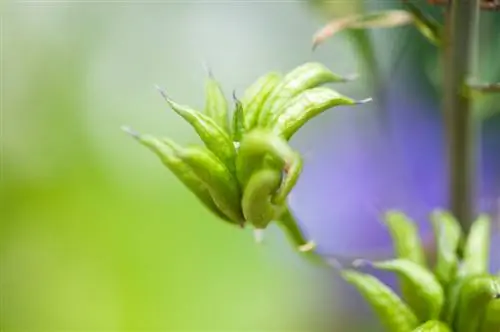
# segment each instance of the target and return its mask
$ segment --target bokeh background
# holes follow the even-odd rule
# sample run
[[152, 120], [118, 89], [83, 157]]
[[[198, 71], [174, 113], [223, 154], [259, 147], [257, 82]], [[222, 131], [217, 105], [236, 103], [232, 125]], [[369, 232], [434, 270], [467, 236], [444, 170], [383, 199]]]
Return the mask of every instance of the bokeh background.
[[[329, 270], [313, 266], [295, 253], [278, 229], [270, 227], [265, 244], [257, 247], [249, 231], [239, 231], [213, 218], [153, 155], [119, 130], [126, 123], [142, 132], [171, 137], [181, 143], [199, 142], [191, 128], [165, 105], [153, 85], [161, 85], [175, 100], [202, 108], [205, 60], [230, 97], [233, 89], [239, 94], [260, 75], [271, 70], [287, 71], [307, 61], [320, 61], [339, 74], [360, 73], [358, 81], [336, 86], [340, 92], [359, 99], [372, 96], [375, 102], [355, 108], [336, 108], [312, 120], [290, 143], [305, 155], [305, 170], [289, 201], [304, 228], [326, 253], [350, 256], [368, 256], [374, 252], [390, 253], [389, 235], [379, 219], [385, 209], [402, 209], [419, 223], [422, 236], [430, 243], [428, 215], [432, 208], [445, 206], [447, 193], [439, 93], [439, 73], [436, 50], [411, 27], [339, 34], [312, 53], [311, 36], [331, 18], [365, 10], [400, 7], [397, 1], [328, 1], [8, 1], [1, 4], [2, 167], [0, 225], [0, 331], [139, 330], [188, 331], [382, 331], [361, 297]], [[479, 202], [482, 210], [499, 219], [500, 175], [500, 99], [495, 96], [482, 98], [476, 107], [482, 122]], [[500, 80], [499, 17], [482, 14], [479, 76], [486, 81]], [[496, 231], [492, 243], [492, 271], [500, 268], [500, 237]], [[425, 7], [439, 18], [439, 9]], [[392, 276], [384, 274], [385, 281], [393, 283]]]

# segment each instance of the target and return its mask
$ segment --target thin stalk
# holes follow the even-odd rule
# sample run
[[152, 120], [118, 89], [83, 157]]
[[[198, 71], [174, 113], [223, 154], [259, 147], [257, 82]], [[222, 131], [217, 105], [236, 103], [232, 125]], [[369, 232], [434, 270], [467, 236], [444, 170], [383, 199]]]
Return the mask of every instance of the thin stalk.
[[474, 44], [477, 15], [479, 8], [479, 0], [453, 0], [448, 6], [445, 17], [445, 32], [443, 48], [444, 93], [443, 104], [444, 109], [448, 165], [450, 207], [451, 211], [460, 222], [463, 230], [467, 234], [476, 215], [475, 204], [476, 183], [475, 179], [476, 171], [476, 126], [470, 98], [462, 92], [471, 72], [472, 48]]

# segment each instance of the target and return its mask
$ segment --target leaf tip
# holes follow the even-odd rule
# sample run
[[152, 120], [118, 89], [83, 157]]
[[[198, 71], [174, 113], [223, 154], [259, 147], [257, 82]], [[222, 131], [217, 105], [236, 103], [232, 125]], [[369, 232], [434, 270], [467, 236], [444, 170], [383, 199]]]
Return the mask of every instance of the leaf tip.
[[311, 46], [311, 51], [314, 52], [315, 52], [320, 43], [317, 39], [316, 41], [316, 38], [313, 38]]
[[353, 81], [359, 78], [360, 75], [357, 73], [352, 73], [354, 74], [350, 74], [344, 77], [344, 81], [347, 82]]
[[232, 96], [233, 100], [235, 103], [235, 104], [239, 104], [240, 102], [236, 94], [236, 90], [235, 88], [232, 92]]
[[355, 101], [354, 104], [365, 104], [370, 102], [374, 100], [372, 99], [374, 98], [371, 97], [367, 98], [360, 100]]
[[207, 76], [211, 79], [215, 78], [214, 77], [213, 72], [211, 68], [206, 59], [202, 59], [202, 65]]
[[165, 90], [158, 85], [155, 85], [155, 89], [159, 92], [164, 99], [168, 101], [169, 100], [168, 95], [167, 95]]
[[129, 126], [124, 125], [122, 126], [121, 127], [122, 132], [123, 131], [132, 137], [136, 139], [140, 139], [141, 135], [139, 132]]

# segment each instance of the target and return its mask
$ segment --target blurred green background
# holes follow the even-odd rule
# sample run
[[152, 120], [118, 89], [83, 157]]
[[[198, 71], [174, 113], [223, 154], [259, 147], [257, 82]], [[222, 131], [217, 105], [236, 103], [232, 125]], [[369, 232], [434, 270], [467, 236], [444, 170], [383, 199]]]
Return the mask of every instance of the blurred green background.
[[[306, 1], [232, 2], [89, 2], [11, 1], [2, 3], [2, 195], [0, 241], [1, 294], [0, 323], [1, 331], [136, 330], [188, 331], [324, 331], [363, 330], [373, 322], [368, 312], [348, 317], [342, 310], [346, 300], [338, 291], [339, 283], [333, 272], [315, 267], [300, 258], [273, 226], [266, 235], [266, 244], [257, 247], [250, 231], [240, 231], [214, 219], [153, 155], [119, 130], [126, 123], [142, 132], [171, 137], [182, 144], [199, 141], [190, 127], [167, 107], [153, 85], [161, 85], [175, 100], [194, 106], [204, 106], [203, 84], [206, 75], [201, 62], [207, 61], [229, 98], [234, 88], [239, 94], [260, 75], [271, 70], [287, 71], [307, 61], [320, 61], [339, 74], [361, 73], [361, 78], [352, 84], [338, 86], [339, 91], [355, 98], [365, 98], [377, 91], [370, 82], [376, 77], [376, 68], [367, 72], [361, 60], [370, 58], [343, 35], [330, 41], [313, 53], [310, 39], [332, 11], [340, 15], [358, 10], [355, 0], [314, 8]], [[331, 112], [309, 123], [292, 143], [311, 159], [328, 140], [342, 146], [342, 138], [335, 138], [331, 129], [345, 127], [352, 119], [339, 113]], [[381, 68], [388, 68], [395, 55], [392, 48], [394, 31], [375, 35]], [[377, 133], [375, 106], [355, 115], [357, 130]], [[314, 198], [314, 188], [304, 194]]]
[[125, 135], [119, 127], [127, 123], [141, 131], [171, 137], [182, 143], [197, 142], [194, 132], [166, 106], [153, 85], [159, 84], [178, 100], [196, 106], [203, 106], [204, 59], [208, 62], [230, 98], [232, 88], [240, 92], [262, 73], [275, 69], [286, 71], [308, 60], [324, 61], [344, 75], [356, 71], [352, 52], [341, 39], [314, 55], [310, 51], [311, 33], [318, 28], [318, 21], [303, 3], [217, 4], [170, 3], [166, 4], [12, 2], [3, 4], [3, 78], [2, 160], [3, 168], [1, 224], [1, 331], [21, 330], [56, 331], [79, 329], [86, 330], [149, 330], [248, 331], [305, 330], [325, 328], [335, 321], [331, 272], [314, 269], [295, 255], [279, 232], [270, 231], [265, 246], [256, 246], [250, 233], [237, 230], [215, 219], [195, 199], [159, 162], [156, 157]]

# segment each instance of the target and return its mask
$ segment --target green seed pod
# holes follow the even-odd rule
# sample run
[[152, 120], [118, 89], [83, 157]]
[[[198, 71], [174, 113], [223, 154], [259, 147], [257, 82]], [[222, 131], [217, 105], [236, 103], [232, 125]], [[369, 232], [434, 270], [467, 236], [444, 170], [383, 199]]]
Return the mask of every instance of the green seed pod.
[[463, 270], [465, 275], [471, 275], [487, 273], [489, 269], [489, 252], [491, 223], [490, 218], [486, 215], [481, 215], [473, 224], [471, 228], [464, 247], [463, 258]]
[[233, 143], [228, 133], [215, 122], [212, 118], [185, 105], [181, 105], [175, 102], [171, 99], [161, 90], [159, 90], [162, 95], [173, 110], [187, 121], [195, 130], [210, 151], [214, 153], [232, 173], [234, 170], [234, 164], [236, 156], [236, 151]]
[[412, 331], [415, 332], [452, 332], [449, 326], [446, 324], [438, 320], [429, 320]]
[[373, 262], [369, 264], [378, 269], [385, 270], [397, 273], [401, 283], [401, 285], [405, 285], [406, 292], [403, 298], [409, 305], [416, 314], [421, 322], [434, 319], [438, 319], [444, 303], [444, 291], [439, 282], [431, 271], [424, 267], [416, 263], [406, 259], [396, 259], [382, 262]]
[[495, 299], [490, 301], [488, 305], [481, 321], [481, 325], [480, 332], [500, 332], [500, 299]]
[[[200, 146], [190, 146], [176, 153], [182, 161], [192, 168], [194, 173], [204, 182], [210, 193], [214, 202], [222, 212], [232, 220], [242, 225], [244, 221], [241, 209], [241, 193], [236, 179], [222, 162], [211, 152], [207, 148]], [[164, 139], [163, 141], [167, 144], [172, 143]]]
[[316, 245], [313, 241], [307, 238], [304, 233], [300, 228], [298, 223], [295, 217], [291, 211], [288, 206], [285, 205], [283, 210], [276, 220], [277, 226], [281, 228], [284, 232], [288, 238], [291, 243], [293, 243], [295, 248], [304, 253], [311, 253], [315, 249]]
[[265, 166], [277, 169], [282, 169], [286, 174], [280, 188], [273, 197], [273, 203], [277, 205], [282, 205], [295, 185], [302, 170], [302, 160], [299, 154], [292, 150], [286, 141], [267, 131], [259, 129], [255, 129], [246, 134], [240, 144], [239, 151], [236, 161], [236, 171], [238, 180], [242, 186], [245, 186], [248, 180], [254, 171]]
[[191, 168], [182, 161], [176, 154], [181, 148], [173, 142], [171, 142], [170, 146], [165, 144], [158, 139], [149, 135], [141, 135], [130, 128], [124, 127], [123, 130], [127, 132], [143, 145], [147, 147], [157, 155], [165, 166], [203, 203], [203, 205], [220, 218], [230, 223], [235, 224], [224, 214], [223, 214], [215, 204], [211, 196], [209, 191], [205, 185], [196, 175]]
[[386, 329], [390, 332], [410, 332], [418, 326], [418, 321], [415, 315], [412, 311], [390, 288], [375, 277], [370, 275], [351, 270], [345, 270], [340, 273], [345, 280], [356, 287], [372, 307]]
[[269, 95], [281, 80], [282, 76], [279, 72], [271, 72], [264, 75], [257, 79], [245, 92], [241, 100], [245, 114], [245, 129], [250, 130], [255, 127], [261, 110]]
[[211, 71], [212, 70], [208, 70], [208, 76], [206, 80], [205, 87], [205, 106], [204, 113], [214, 120], [217, 125], [227, 133], [229, 133], [228, 114], [228, 104], [221, 87], [219, 83], [215, 79]]
[[234, 93], [233, 94], [233, 98], [235, 102], [235, 110], [233, 114], [232, 129], [232, 138], [234, 142], [240, 142], [242, 138], [245, 131], [245, 124], [244, 126], [245, 117], [242, 103], [238, 100], [237, 99]]
[[276, 218], [280, 208], [271, 203], [272, 195], [280, 188], [282, 173], [273, 169], [263, 169], [253, 173], [243, 192], [242, 204], [243, 214], [246, 220], [252, 224], [256, 229], [265, 229], [269, 223]]
[[449, 213], [445, 211], [437, 210], [431, 214], [431, 219], [433, 226], [437, 248], [437, 259], [435, 267], [435, 274], [443, 286], [447, 287], [451, 281], [455, 278], [458, 270], [459, 260], [457, 252], [462, 236], [461, 227], [455, 218]]
[[280, 111], [275, 113], [270, 120], [268, 127], [272, 129], [274, 133], [288, 140], [306, 123], [310, 120], [323, 112], [336, 106], [361, 104], [370, 101], [371, 99], [356, 101], [346, 97], [331, 89], [324, 87], [317, 87], [302, 92], [290, 100]]
[[258, 125], [261, 126], [266, 127], [272, 118], [289, 100], [305, 90], [327, 83], [336, 82], [345, 82], [351, 80], [351, 78], [342, 77], [332, 72], [322, 64], [315, 62], [309, 62], [297, 67], [285, 75], [285, 76], [273, 90], [262, 107], [259, 116]]
[[403, 213], [396, 211], [390, 211], [386, 213], [385, 219], [385, 223], [388, 227], [393, 240], [395, 253], [398, 258], [404, 258], [426, 267], [425, 253], [419, 235], [418, 230], [414, 223]]
[[475, 275], [468, 277], [461, 290], [455, 322], [455, 330], [458, 332], [477, 332], [479, 329], [483, 315], [490, 302], [499, 297], [500, 293], [498, 279], [488, 275]]

